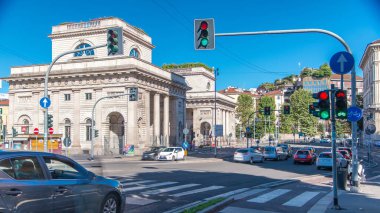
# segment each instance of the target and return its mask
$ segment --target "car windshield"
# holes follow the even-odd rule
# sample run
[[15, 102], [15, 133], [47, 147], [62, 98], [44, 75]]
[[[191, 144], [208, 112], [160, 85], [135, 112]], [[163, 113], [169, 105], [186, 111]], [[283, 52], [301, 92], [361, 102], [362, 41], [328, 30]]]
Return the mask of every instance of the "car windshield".
[[156, 151], [160, 149], [159, 147], [152, 147], [150, 151]]
[[176, 149], [174, 148], [167, 148], [162, 151], [164, 152], [172, 152]]
[[330, 153], [321, 153], [319, 156], [319, 158], [332, 158], [332, 154]]
[[297, 152], [297, 155], [308, 155], [309, 153], [309, 151], [301, 150]]
[[236, 151], [239, 153], [247, 153], [249, 151], [246, 149], [241, 149]]

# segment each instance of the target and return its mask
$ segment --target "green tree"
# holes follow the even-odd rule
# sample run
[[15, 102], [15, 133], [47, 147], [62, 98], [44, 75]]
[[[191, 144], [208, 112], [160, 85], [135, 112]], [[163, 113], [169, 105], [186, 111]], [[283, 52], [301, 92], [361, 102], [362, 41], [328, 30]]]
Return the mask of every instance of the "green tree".
[[322, 74], [323, 72], [323, 77], [331, 77], [332, 73], [332, 71], [328, 64], [326, 63], [322, 64], [319, 68], [319, 70]]
[[310, 114], [309, 113], [309, 106], [314, 100], [310, 92], [302, 89], [299, 89], [292, 94], [290, 98], [290, 102], [291, 110], [290, 116], [285, 117], [284, 121], [282, 121], [285, 125], [289, 123], [298, 130], [304, 133], [308, 136], [313, 136], [317, 134], [318, 122], [317, 118]]
[[[275, 105], [275, 101], [273, 97], [265, 96], [264, 96], [259, 100], [258, 107], [258, 111], [261, 113], [257, 113], [258, 122], [256, 122], [256, 138], [262, 138], [264, 135], [266, 131], [267, 135], [269, 133], [274, 133], [275, 117], [275, 112], [274, 110], [276, 109]], [[269, 116], [264, 116], [264, 107], [270, 107], [271, 109], [271, 115]]]
[[249, 116], [253, 113], [253, 101], [252, 96], [251, 96], [247, 94], [242, 94], [238, 97], [237, 104], [237, 110], [236, 108], [237, 115], [240, 121], [241, 121], [242, 127], [246, 127], [247, 125], [248, 120]]
[[280, 115], [280, 133], [287, 134], [291, 134], [293, 133], [293, 129], [292, 127], [294, 123], [294, 121], [292, 119], [291, 113], [290, 115], [286, 115], [282, 113]]
[[350, 123], [351, 125], [351, 123], [345, 120], [336, 120], [336, 131], [337, 137], [342, 138], [343, 138], [345, 134], [348, 134], [351, 130]]
[[276, 89], [276, 86], [273, 84], [268, 82], [264, 82], [266, 83], [261, 83], [263, 84], [259, 85], [258, 89], [260, 90], [262, 89], [268, 91], [272, 91]]
[[307, 77], [312, 75], [313, 71], [311, 68], [304, 68], [301, 72], [300, 77], [303, 77], [301, 78]]

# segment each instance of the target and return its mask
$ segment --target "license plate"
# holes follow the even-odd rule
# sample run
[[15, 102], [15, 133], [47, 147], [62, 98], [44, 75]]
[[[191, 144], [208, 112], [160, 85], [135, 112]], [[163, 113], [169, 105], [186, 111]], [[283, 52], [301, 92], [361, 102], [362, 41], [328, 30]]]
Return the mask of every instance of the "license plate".
[[306, 158], [306, 155], [300, 155], [299, 158]]

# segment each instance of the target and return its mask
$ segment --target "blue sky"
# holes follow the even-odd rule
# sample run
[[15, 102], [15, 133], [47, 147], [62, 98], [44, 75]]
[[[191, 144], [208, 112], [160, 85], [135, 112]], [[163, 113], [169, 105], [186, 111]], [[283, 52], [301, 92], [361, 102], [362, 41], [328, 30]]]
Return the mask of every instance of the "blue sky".
[[[216, 33], [229, 32], [308, 28], [320, 28], [332, 31], [341, 36], [350, 46], [353, 52], [358, 72], [361, 76], [361, 70], [357, 67], [367, 44], [380, 38], [380, 3], [376, 0], [318, 0], [243, 0], [237, 1], [215, 0], [138, 0], [111, 1], [97, 0], [88, 1], [72, 0], [59, 1], [45, 0], [0, 0], [0, 76], [4, 77], [9, 76], [11, 66], [49, 63], [51, 59], [51, 42], [48, 36], [51, 32], [51, 27], [63, 22], [72, 22], [87, 21], [94, 18], [114, 16], [119, 17], [131, 24], [141, 28], [152, 37], [153, 43], [156, 47], [153, 52], [153, 63], [159, 66], [169, 63], [202, 62], [210, 66], [219, 67], [220, 73], [218, 80], [218, 89], [222, 89], [230, 85], [247, 88], [256, 87], [263, 82], [271, 82], [278, 78], [284, 77], [290, 74], [298, 74], [303, 67], [319, 67], [322, 63], [327, 62], [334, 53], [345, 49], [337, 41], [325, 35], [319, 34], [275, 35], [240, 37], [217, 37], [216, 42], [216, 49], [212, 51], [195, 51], [193, 43], [193, 19], [200, 18], [215, 18]], [[2, 92], [8, 92], [7, 84], [3, 84]]]

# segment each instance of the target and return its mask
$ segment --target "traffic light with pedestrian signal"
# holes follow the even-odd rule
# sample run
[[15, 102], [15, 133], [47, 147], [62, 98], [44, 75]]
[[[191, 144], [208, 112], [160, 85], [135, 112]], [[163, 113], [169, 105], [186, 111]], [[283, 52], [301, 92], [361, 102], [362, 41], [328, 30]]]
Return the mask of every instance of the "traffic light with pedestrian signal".
[[323, 120], [329, 120], [330, 118], [330, 105], [329, 92], [327, 91], [321, 91], [321, 92], [313, 94], [313, 98], [318, 99], [318, 103], [319, 113], [318, 111], [319, 117]]
[[137, 101], [138, 97], [137, 99], [138, 95], [138, 88], [134, 87], [130, 88], [129, 102], [130, 101]]
[[122, 28], [111, 28], [113, 29], [108, 29], [107, 34], [107, 44], [108, 56], [113, 55], [122, 55], [123, 53], [123, 47], [122, 36], [123, 38], [122, 32]]
[[264, 107], [264, 115], [270, 115], [271, 113], [271, 108], [269, 107]]
[[12, 137], [14, 137], [18, 136], [18, 130], [17, 132], [16, 128], [12, 127]]
[[52, 128], [53, 126], [53, 115], [49, 114], [48, 115], [48, 121], [47, 119], [48, 128]]
[[284, 108], [284, 114], [288, 115], [289, 113], [290, 115], [290, 106], [289, 105], [285, 105]]
[[215, 34], [214, 19], [195, 19], [194, 22], [194, 39], [195, 49], [198, 50], [210, 50], [215, 48]]
[[347, 117], [347, 100], [346, 91], [342, 90], [337, 90], [335, 93], [335, 100], [336, 118], [339, 119], [346, 119]]

